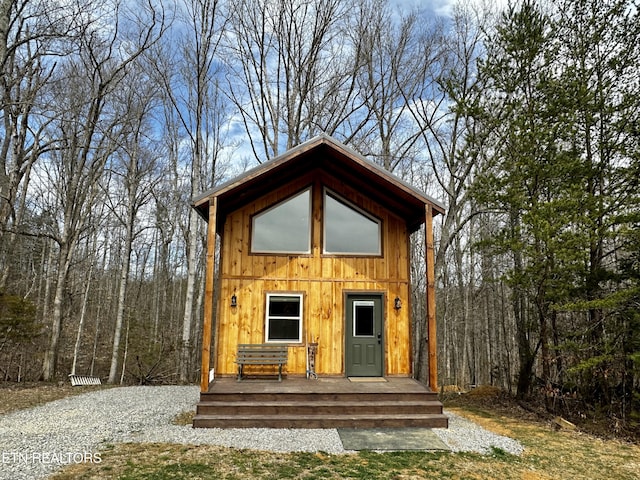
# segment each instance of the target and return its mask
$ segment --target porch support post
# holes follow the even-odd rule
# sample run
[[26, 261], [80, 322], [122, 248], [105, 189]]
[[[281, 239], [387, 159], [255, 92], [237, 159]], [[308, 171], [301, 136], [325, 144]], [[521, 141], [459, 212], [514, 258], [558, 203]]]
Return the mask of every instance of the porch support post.
[[433, 229], [433, 211], [432, 206], [427, 204], [425, 207], [425, 231], [426, 253], [426, 287], [428, 350], [428, 378], [429, 386], [433, 392], [438, 390], [437, 363], [436, 313], [435, 292], [435, 264]]
[[201, 392], [206, 393], [209, 388], [209, 378], [211, 347], [213, 311], [214, 301], [215, 267], [216, 228], [217, 206], [217, 197], [214, 197], [209, 200], [209, 217], [207, 231], [207, 247], [206, 260], [205, 283], [205, 291], [203, 321], [202, 340], [201, 379]]

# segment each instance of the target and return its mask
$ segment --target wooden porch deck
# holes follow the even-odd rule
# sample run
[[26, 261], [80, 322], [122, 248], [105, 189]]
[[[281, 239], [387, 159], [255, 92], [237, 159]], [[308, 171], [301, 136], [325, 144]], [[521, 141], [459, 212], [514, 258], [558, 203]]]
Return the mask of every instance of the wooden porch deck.
[[220, 378], [211, 384], [208, 392], [201, 394], [193, 422], [193, 427], [210, 428], [240, 428], [259, 427], [282, 428], [350, 428], [394, 427], [447, 427], [448, 419], [442, 412], [442, 404], [438, 401], [437, 394], [412, 378], [394, 377], [379, 379], [332, 377], [322, 377], [316, 380], [297, 377], [290, 377], [281, 382], [263, 379], [249, 379], [238, 382], [235, 378]]

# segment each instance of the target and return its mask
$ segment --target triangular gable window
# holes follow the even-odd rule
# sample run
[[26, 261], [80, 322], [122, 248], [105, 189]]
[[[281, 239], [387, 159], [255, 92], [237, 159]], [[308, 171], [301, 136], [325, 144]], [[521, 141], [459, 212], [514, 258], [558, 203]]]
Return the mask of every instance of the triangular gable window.
[[267, 210], [255, 215], [252, 220], [252, 234], [251, 251], [255, 253], [310, 253], [311, 233], [311, 198], [310, 189], [306, 190], [275, 205]]
[[331, 254], [356, 255], [381, 255], [381, 222], [377, 219], [329, 191], [325, 191], [324, 200], [324, 253]]

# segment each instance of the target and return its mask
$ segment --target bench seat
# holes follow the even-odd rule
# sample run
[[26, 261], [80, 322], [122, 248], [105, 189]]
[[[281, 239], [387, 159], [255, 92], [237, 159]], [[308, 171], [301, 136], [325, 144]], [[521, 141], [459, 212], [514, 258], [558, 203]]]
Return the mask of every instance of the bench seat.
[[287, 364], [288, 356], [288, 346], [285, 344], [273, 344], [268, 343], [264, 344], [239, 344], [235, 363], [238, 363], [238, 381], [242, 380], [244, 365], [278, 365], [278, 381], [282, 381], [282, 366]]

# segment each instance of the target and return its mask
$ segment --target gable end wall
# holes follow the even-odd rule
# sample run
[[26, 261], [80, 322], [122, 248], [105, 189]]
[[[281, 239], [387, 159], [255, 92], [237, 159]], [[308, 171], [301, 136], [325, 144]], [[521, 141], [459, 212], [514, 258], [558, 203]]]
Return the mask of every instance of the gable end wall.
[[[261, 343], [265, 341], [265, 293], [282, 292], [304, 293], [303, 336], [306, 341], [319, 341], [316, 370], [319, 375], [344, 375], [344, 294], [348, 292], [375, 292], [385, 294], [384, 317], [385, 375], [411, 375], [411, 362], [409, 280], [409, 241], [406, 223], [385, 208], [371, 201], [338, 180], [319, 171], [307, 174], [227, 216], [221, 236], [220, 287], [220, 299], [218, 303], [215, 365], [217, 375], [233, 375], [238, 371], [234, 362], [238, 343]], [[251, 216], [309, 186], [313, 186], [312, 254], [308, 255], [287, 255], [249, 254]], [[329, 188], [364, 210], [383, 220], [382, 256], [352, 257], [322, 254], [322, 195], [324, 186]], [[287, 373], [291, 375], [304, 375], [306, 371], [306, 351], [304, 340], [302, 344], [290, 344]], [[393, 308], [396, 296], [402, 300], [403, 308], [397, 310]], [[230, 307], [230, 298], [235, 294], [237, 298], [237, 307]]]

